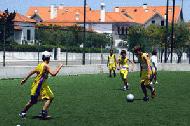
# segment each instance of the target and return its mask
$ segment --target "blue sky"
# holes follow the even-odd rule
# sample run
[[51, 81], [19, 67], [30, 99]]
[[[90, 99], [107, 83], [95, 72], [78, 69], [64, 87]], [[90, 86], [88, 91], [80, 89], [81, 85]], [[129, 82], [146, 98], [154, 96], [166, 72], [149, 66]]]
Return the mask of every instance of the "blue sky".
[[[0, 10], [4, 10], [7, 8], [12, 11], [15, 10], [20, 13], [25, 14], [27, 10], [30, 6], [48, 6], [52, 4], [57, 4], [55, 5], [63, 4], [66, 6], [82, 6], [84, 0], [0, 0]], [[107, 11], [112, 11], [114, 6], [140, 6], [144, 3], [146, 3], [149, 5], [156, 5], [154, 6], [162, 5], [166, 5], [166, 0], [91, 0], [87, 0], [87, 2], [93, 10], [94, 9], [99, 9], [100, 3], [102, 1], [104, 1], [105, 2]], [[184, 0], [184, 10], [183, 8], [184, 13], [184, 17], [186, 21], [190, 21], [190, 0]], [[181, 0], [176, 0], [176, 5], [181, 5]], [[170, 0], [170, 5], [172, 5], [172, 0]]]

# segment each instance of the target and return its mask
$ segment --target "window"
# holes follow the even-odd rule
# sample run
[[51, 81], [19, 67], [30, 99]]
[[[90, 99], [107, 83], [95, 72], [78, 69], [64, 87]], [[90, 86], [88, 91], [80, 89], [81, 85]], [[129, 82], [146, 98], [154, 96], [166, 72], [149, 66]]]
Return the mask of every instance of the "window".
[[152, 24], [155, 24], [155, 20], [152, 20]]
[[120, 34], [120, 27], [117, 27], [118, 34]]
[[120, 34], [124, 35], [124, 31], [125, 33], [124, 27], [122, 27], [122, 33]]
[[124, 29], [126, 30], [126, 36], [128, 33], [128, 28]]
[[165, 24], [164, 20], [161, 21], [161, 26], [164, 26]]
[[27, 30], [27, 40], [31, 40], [31, 30]]

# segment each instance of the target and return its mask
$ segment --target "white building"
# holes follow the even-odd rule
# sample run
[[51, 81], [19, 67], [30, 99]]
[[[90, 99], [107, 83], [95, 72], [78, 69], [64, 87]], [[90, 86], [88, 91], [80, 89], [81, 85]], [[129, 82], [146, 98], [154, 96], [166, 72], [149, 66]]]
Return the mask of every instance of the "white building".
[[35, 29], [36, 21], [32, 19], [28, 18], [27, 17], [22, 15], [18, 13], [17, 12], [14, 20], [14, 30], [15, 28], [14, 34], [14, 38], [15, 42], [19, 43], [20, 44], [30, 44], [30, 45], [35, 43]]

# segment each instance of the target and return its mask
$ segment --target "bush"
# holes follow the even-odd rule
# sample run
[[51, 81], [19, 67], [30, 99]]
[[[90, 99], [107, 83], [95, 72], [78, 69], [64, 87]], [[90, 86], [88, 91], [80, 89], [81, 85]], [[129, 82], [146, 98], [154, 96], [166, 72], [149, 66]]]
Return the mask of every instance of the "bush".
[[[20, 45], [13, 43], [15, 44], [8, 45], [7, 44], [5, 49], [6, 51], [19, 52], [36, 52], [51, 51], [55, 48], [61, 48], [61, 51], [64, 52], [68, 51], [69, 52], [82, 53], [83, 51], [83, 49], [75, 46], [66, 47], [60, 46], [59, 47], [52, 45], [39, 45], [41, 46], [35, 45]], [[101, 52], [101, 48], [84, 48], [84, 51], [87, 53], [91, 52], [92, 53], [99, 53]], [[102, 49], [102, 52], [109, 52], [109, 50], [107, 49]], [[0, 45], [0, 51], [3, 51], [3, 47], [4, 46]]]

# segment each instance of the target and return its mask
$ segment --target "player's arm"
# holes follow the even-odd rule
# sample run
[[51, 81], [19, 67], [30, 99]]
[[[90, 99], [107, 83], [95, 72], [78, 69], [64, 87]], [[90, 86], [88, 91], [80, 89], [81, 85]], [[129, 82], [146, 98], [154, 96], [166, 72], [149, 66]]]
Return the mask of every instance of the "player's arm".
[[118, 59], [117, 63], [118, 65], [117, 70], [120, 70], [121, 68], [120, 63], [120, 59]]
[[61, 69], [63, 65], [64, 64], [60, 64], [56, 69], [55, 71], [52, 71], [48, 65], [45, 66], [48, 73], [50, 73], [51, 76], [56, 76]]
[[132, 72], [134, 70], [134, 66], [135, 66], [134, 62], [129, 59], [129, 61], [132, 65]]
[[150, 78], [151, 69], [150, 64], [148, 61], [148, 59], [144, 57], [144, 59], [146, 62], [148, 74], [148, 78]]
[[114, 58], [116, 69], [117, 67], [118, 62], [115, 55]]
[[33, 70], [22, 80], [21, 81], [21, 85], [23, 85], [28, 79], [30, 77], [34, 74], [36, 73], [37, 74], [40, 72], [35, 69]]
[[109, 57], [108, 55], [107, 66], [108, 68], [109, 61]]

